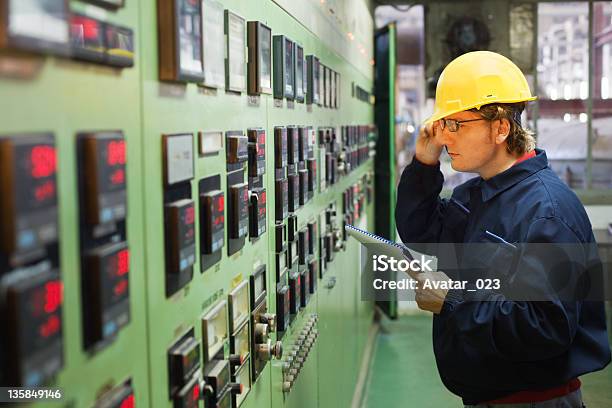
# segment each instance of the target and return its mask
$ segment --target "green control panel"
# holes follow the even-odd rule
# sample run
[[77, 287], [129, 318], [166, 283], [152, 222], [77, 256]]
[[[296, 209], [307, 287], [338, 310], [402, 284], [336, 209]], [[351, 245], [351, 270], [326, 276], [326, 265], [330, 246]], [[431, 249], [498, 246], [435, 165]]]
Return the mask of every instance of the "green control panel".
[[360, 246], [344, 234], [345, 224], [374, 229], [376, 133], [373, 106], [354, 97], [354, 86], [373, 87], [371, 4], [365, 0], [335, 2], [267, 0], [5, 0], [0, 8], [0, 261], [0, 386], [61, 388], [64, 398], [54, 402], [31, 402], [31, 406], [84, 407], [350, 407], [373, 315], [373, 303], [360, 300]]

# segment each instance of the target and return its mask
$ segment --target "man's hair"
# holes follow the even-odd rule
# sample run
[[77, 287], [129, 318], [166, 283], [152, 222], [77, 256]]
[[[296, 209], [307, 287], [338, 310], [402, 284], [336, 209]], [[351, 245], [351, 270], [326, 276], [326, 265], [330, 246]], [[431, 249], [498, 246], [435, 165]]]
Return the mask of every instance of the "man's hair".
[[535, 142], [534, 133], [527, 129], [524, 129], [521, 125], [521, 116], [526, 104], [524, 101], [519, 103], [505, 104], [500, 103], [484, 105], [479, 109], [471, 109], [471, 111], [479, 114], [484, 118], [490, 121], [502, 119], [508, 119], [510, 126], [510, 130], [507, 140], [507, 151], [512, 154], [522, 155], [535, 149]]

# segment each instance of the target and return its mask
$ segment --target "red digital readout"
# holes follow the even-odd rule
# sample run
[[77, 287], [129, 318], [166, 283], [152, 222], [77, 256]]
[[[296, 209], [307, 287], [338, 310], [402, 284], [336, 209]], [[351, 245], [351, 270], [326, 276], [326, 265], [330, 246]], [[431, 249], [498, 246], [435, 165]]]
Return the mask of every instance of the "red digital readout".
[[198, 384], [197, 383], [193, 389], [192, 394], [192, 399], [193, 401], [197, 401], [199, 400], [200, 392], [200, 388]]
[[55, 196], [56, 191], [55, 186], [55, 180], [49, 180], [40, 185], [35, 187], [34, 192], [34, 196], [36, 201], [41, 202], [51, 198]]
[[184, 221], [186, 225], [190, 225], [194, 223], [195, 217], [195, 210], [193, 206], [191, 206], [187, 208], [186, 207]]
[[109, 141], [107, 148], [107, 163], [109, 166], [122, 165], [126, 165], [126, 144], [124, 140], [118, 140], [116, 141]]
[[56, 170], [56, 152], [54, 147], [46, 145], [39, 145], [32, 148], [30, 153], [31, 169], [31, 176], [36, 179], [48, 177], [54, 174]]
[[244, 189], [242, 197], [243, 202], [248, 202], [248, 190], [246, 189]]
[[45, 284], [45, 296], [44, 311], [49, 314], [54, 312], [61, 306], [63, 299], [63, 283], [57, 280], [55, 281], [50, 281]]
[[135, 399], [133, 394], [130, 394], [129, 396], [122, 401], [119, 408], [135, 408]]
[[82, 35], [85, 39], [97, 39], [100, 34], [100, 30], [99, 23], [95, 20], [80, 16], [72, 16], [71, 22], [72, 26], [72, 32], [74, 36], [79, 37]]
[[127, 279], [123, 279], [116, 284], [115, 285], [113, 289], [113, 292], [115, 296], [119, 297], [125, 294], [128, 288], [129, 284]]
[[224, 196], [220, 196], [217, 200], [217, 211], [219, 212], [223, 212], [224, 208]]
[[266, 193], [265, 191], [260, 194], [260, 200], [262, 204], [265, 204], [266, 202]]
[[57, 315], [52, 315], [47, 318], [45, 322], [39, 326], [39, 333], [41, 337], [46, 338], [52, 336], [58, 332], [60, 328], [61, 322]]
[[265, 156], [265, 133], [261, 133], [263, 134], [259, 134], [258, 139], [258, 145], [257, 156], [261, 158]]
[[125, 170], [122, 168], [118, 168], [120, 169], [116, 169], [111, 175], [110, 178], [111, 184], [116, 185], [121, 185], [125, 183]]
[[129, 250], [127, 249], [122, 249], [117, 255], [117, 261], [116, 276], [122, 276], [128, 273], [129, 271]]

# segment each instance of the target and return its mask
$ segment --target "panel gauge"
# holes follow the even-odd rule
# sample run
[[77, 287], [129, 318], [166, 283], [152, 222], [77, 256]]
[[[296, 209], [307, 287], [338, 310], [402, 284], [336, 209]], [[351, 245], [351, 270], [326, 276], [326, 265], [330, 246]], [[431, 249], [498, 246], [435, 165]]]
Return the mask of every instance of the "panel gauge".
[[294, 42], [282, 35], [273, 35], [274, 76], [274, 97], [278, 99], [286, 98], [292, 101], [295, 97], [295, 87]]
[[202, 335], [204, 351], [204, 361], [207, 362], [213, 360], [216, 354], [223, 349], [226, 341], [229, 337], [228, 328], [228, 321], [227, 302], [223, 300], [217, 303], [212, 309], [202, 317]]
[[159, 30], [159, 55], [160, 67], [159, 71], [160, 79], [164, 81], [187, 82], [202, 82], [204, 78], [202, 54], [202, 32], [201, 28], [202, 16], [201, 1], [191, 0], [158, 0]]
[[167, 259], [168, 269], [170, 273], [178, 273], [192, 266], [195, 262], [195, 209], [193, 200], [189, 199], [184, 199], [166, 204], [166, 227]]
[[221, 88], [225, 87], [225, 72], [224, 13], [223, 5], [214, 0], [202, 0], [202, 24], [203, 40], [202, 44], [203, 48], [202, 52], [204, 64], [204, 80], [203, 85], [213, 88]]
[[319, 60], [316, 56], [312, 55], [308, 55], [306, 58], [307, 68], [307, 81], [306, 100], [307, 104], [319, 104]]
[[200, 227], [202, 232], [204, 254], [211, 254], [221, 249], [224, 245], [224, 215], [225, 201], [223, 191], [219, 190], [206, 191], [200, 195], [201, 212], [200, 216], [202, 221]]
[[0, 203], [0, 250], [11, 257], [31, 257], [44, 251], [45, 246], [56, 241], [58, 236], [57, 213], [57, 160], [54, 136], [50, 134], [0, 136]]
[[303, 47], [295, 43], [295, 64], [294, 62], [295, 70], [295, 98], [297, 102], [304, 102], [304, 96], [306, 91], [305, 87], [304, 78], [304, 72], [305, 68], [304, 59], [304, 54]]
[[236, 92], [244, 92], [246, 89], [246, 30], [244, 18], [228, 10], [225, 10], [225, 34], [227, 39], [226, 64], [226, 90]]
[[251, 95], [268, 94], [272, 93], [272, 42], [271, 29], [263, 23], [256, 21], [250, 21], [248, 25], [248, 93]]

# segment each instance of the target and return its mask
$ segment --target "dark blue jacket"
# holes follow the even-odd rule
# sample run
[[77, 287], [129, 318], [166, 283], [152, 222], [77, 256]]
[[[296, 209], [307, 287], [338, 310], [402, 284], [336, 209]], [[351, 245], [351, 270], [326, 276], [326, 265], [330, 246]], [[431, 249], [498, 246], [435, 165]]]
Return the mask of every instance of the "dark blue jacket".
[[[441, 379], [450, 391], [462, 397], [465, 404], [475, 404], [500, 398], [523, 390], [542, 390], [562, 385], [583, 374], [602, 369], [610, 362], [610, 348], [608, 343], [603, 302], [551, 298], [547, 301], [535, 302], [512, 300], [502, 294], [492, 292], [477, 300], [467, 290], [453, 289], [448, 292], [441, 314], [434, 315], [433, 334], [434, 351]], [[396, 211], [397, 229], [404, 243], [466, 243], [494, 241], [513, 243], [567, 243], [583, 248], [582, 255], [591, 264], [600, 262], [594, 246], [594, 238], [589, 220], [579, 199], [556, 175], [550, 168], [544, 151], [538, 149], [535, 157], [520, 163], [488, 180], [477, 177], [457, 187], [449, 200], [438, 198], [444, 181], [439, 166], [426, 166], [415, 159], [404, 170], [399, 184]], [[539, 275], [549, 273], [544, 263], [539, 263], [538, 252], [527, 255], [531, 260], [529, 273], [522, 272], [535, 286], [540, 282]], [[452, 279], [465, 278], [471, 272], [461, 269], [463, 259], [456, 270], [448, 274]], [[480, 261], [488, 262], [486, 254]]]

